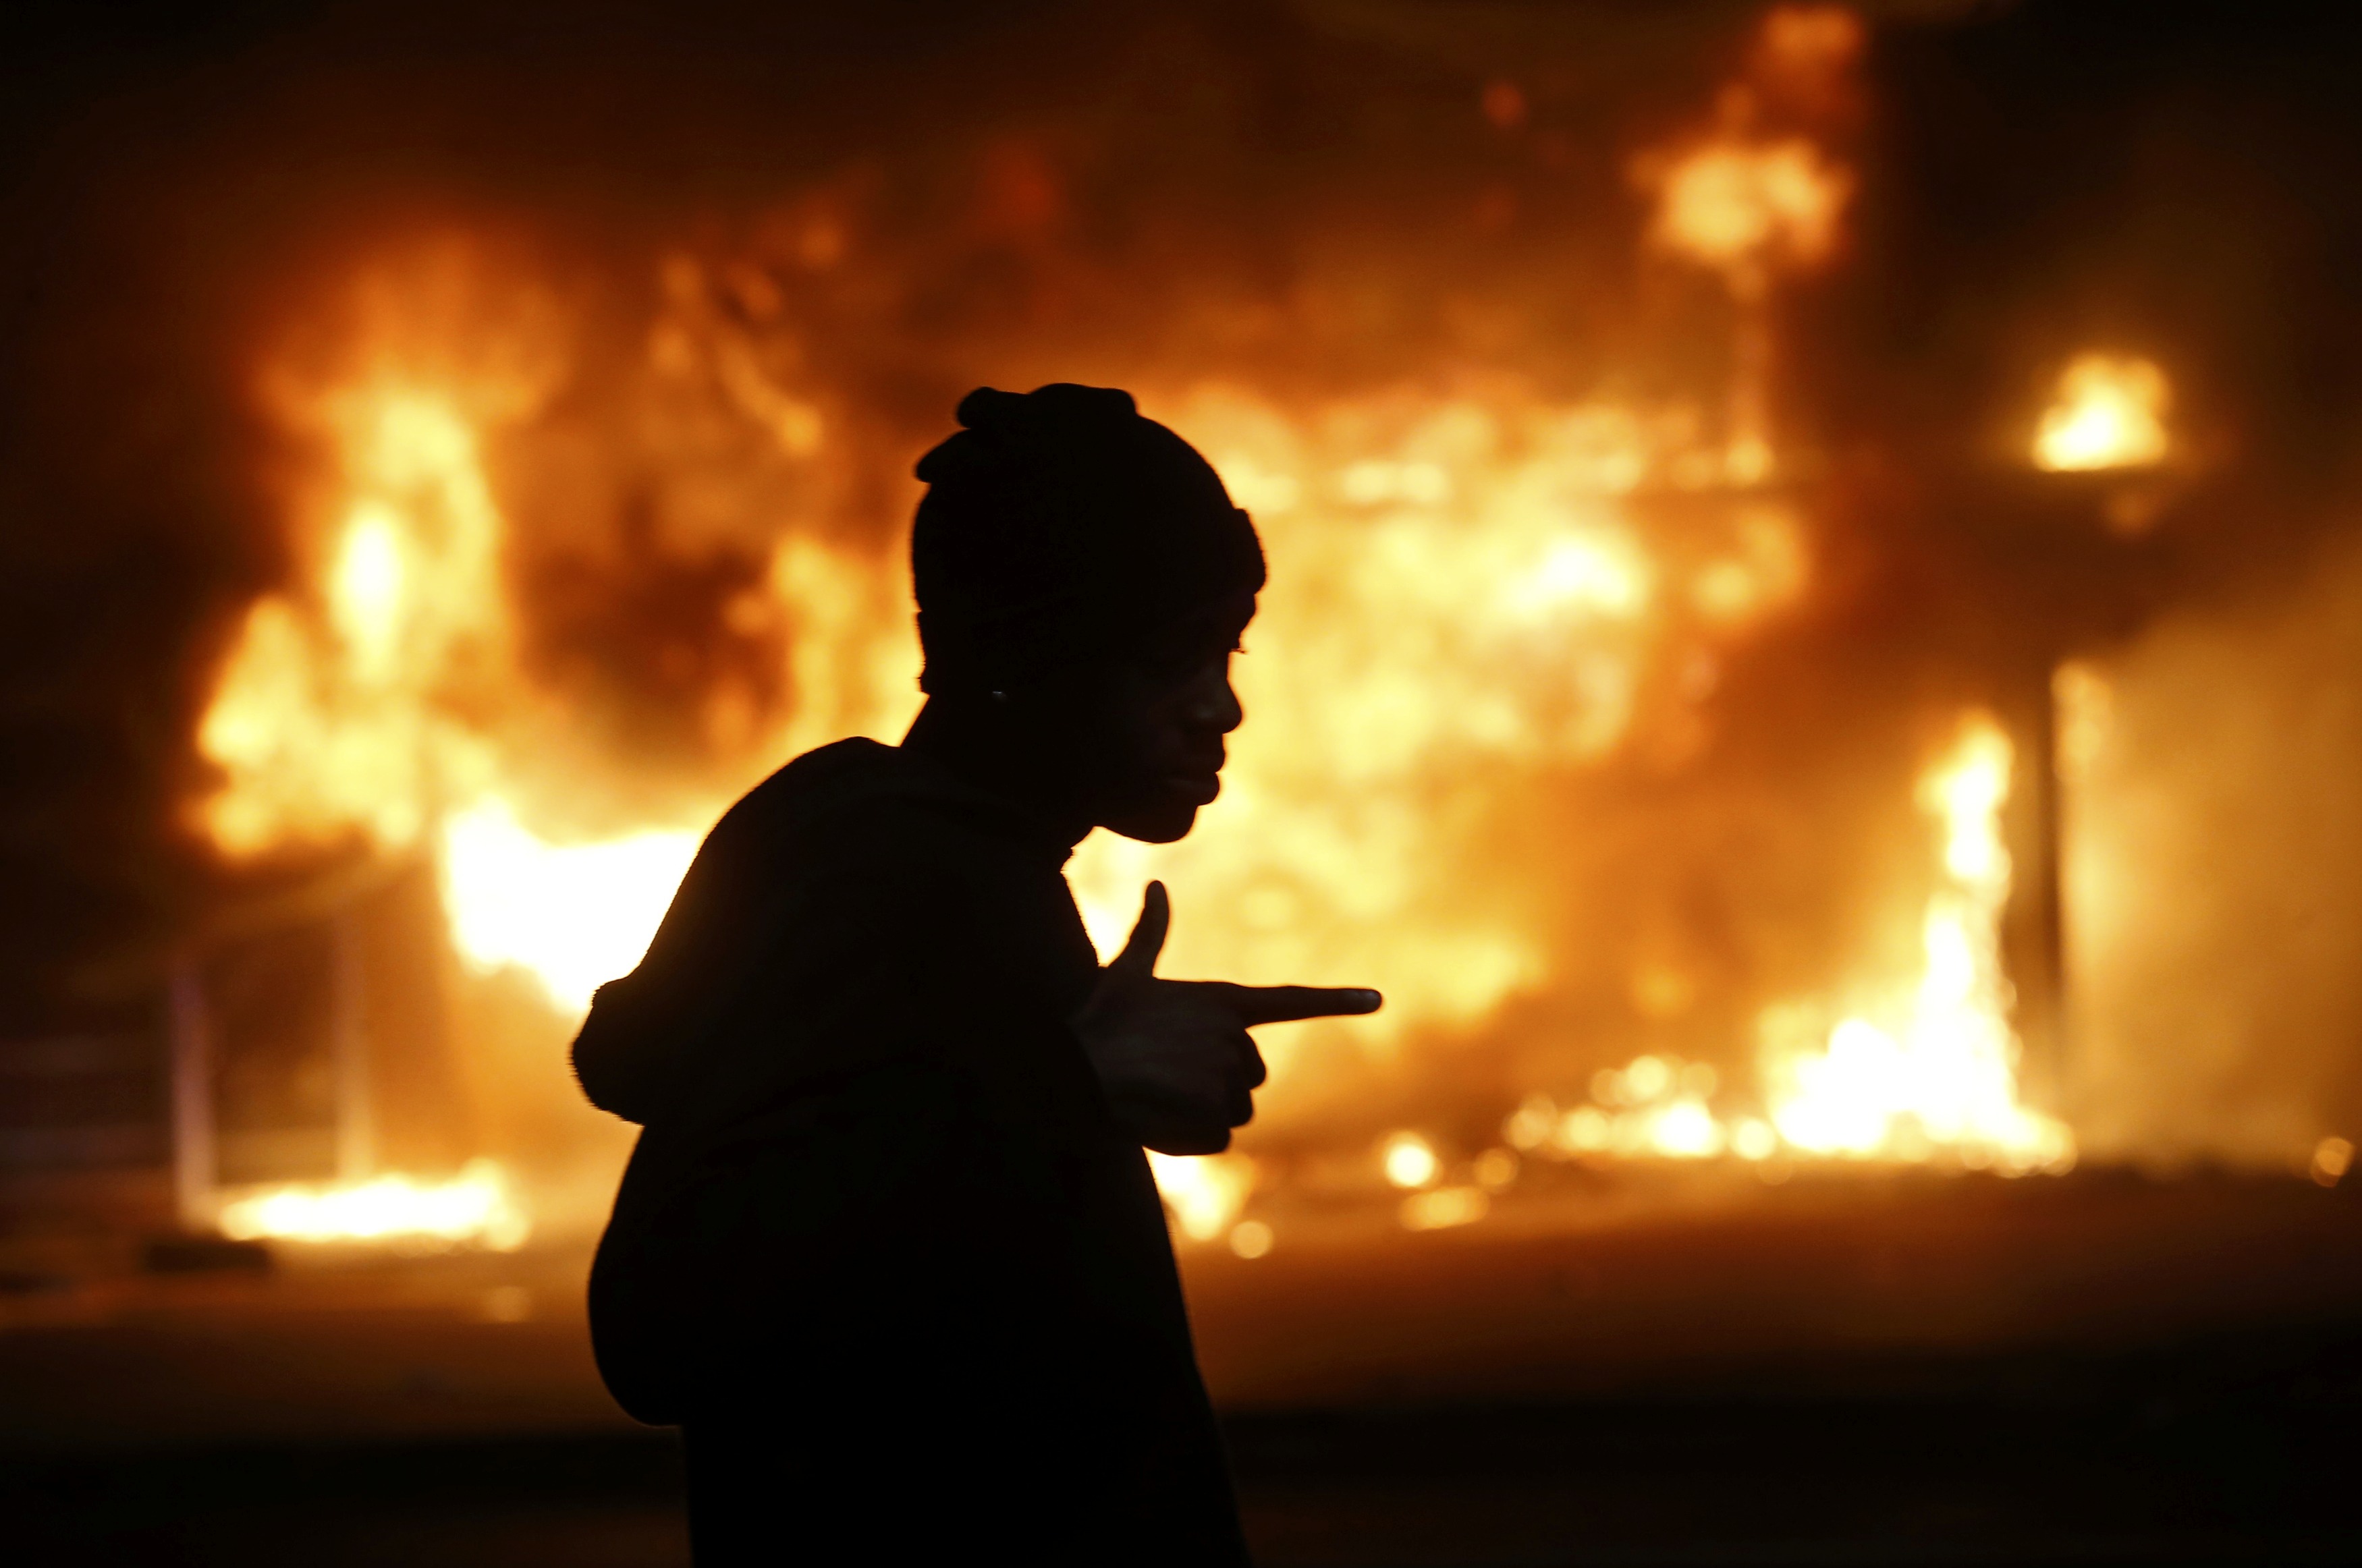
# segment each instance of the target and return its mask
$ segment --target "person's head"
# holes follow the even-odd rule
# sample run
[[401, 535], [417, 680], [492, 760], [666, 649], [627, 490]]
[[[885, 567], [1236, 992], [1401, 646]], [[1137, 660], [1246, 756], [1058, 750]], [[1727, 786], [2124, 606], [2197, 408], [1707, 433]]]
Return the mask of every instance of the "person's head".
[[1058, 383], [1022, 395], [979, 388], [959, 404], [961, 431], [926, 454], [916, 472], [929, 485], [913, 526], [912, 566], [930, 709], [999, 755], [1002, 775], [1051, 812], [1153, 843], [1181, 838], [1217, 791], [1226, 734], [1242, 719], [1227, 668], [1265, 576], [1253, 528], [1206, 460], [1170, 429], [1141, 416], [1125, 392]]

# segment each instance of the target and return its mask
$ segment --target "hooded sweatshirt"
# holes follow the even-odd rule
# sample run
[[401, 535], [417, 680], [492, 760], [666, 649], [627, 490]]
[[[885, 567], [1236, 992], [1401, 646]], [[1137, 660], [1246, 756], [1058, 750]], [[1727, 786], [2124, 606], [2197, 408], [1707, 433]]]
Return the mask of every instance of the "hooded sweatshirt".
[[916, 753], [853, 739], [800, 756], [740, 801], [710, 834], [640, 966], [600, 990], [574, 1048], [577, 1074], [593, 1103], [643, 1126], [590, 1276], [591, 1330], [601, 1374], [627, 1412], [689, 1431], [692, 1526], [701, 1562], [779, 1561], [789, 1547], [829, 1541], [876, 1561], [950, 1551], [1032, 1562], [1243, 1562], [1235, 1504], [1194, 1353], [1162, 1209], [1141, 1148], [1117, 1126], [1068, 1021], [1097, 980], [1097, 961], [1061, 872], [1072, 845]]

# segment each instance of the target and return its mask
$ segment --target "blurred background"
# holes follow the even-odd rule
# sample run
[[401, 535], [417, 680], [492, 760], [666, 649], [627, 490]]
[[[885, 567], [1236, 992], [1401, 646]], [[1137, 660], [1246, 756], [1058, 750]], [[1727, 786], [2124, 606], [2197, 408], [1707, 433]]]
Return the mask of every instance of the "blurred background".
[[1222, 797], [1182, 845], [1089, 840], [1069, 870], [1093, 937], [1111, 952], [1155, 876], [1176, 900], [1166, 973], [1385, 987], [1382, 1015], [1269, 1031], [1272, 1081], [1232, 1154], [1155, 1163], [1261, 1559], [1283, 1562], [2350, 1560], [2362, 1358], [2362, 1214], [2346, 1176], [2362, 1096], [2362, 113], [2349, 87], [2362, 26], [2332, 8], [1941, 0], [1845, 5], [1274, 0], [1205, 5], [255, 4], [141, 8], [22, 3], [0, 20], [0, 1534], [41, 1562], [682, 1563], [676, 1452], [612, 1408], [589, 1363], [581, 1280], [633, 1132], [581, 1101], [564, 1053], [593, 986], [635, 964], [703, 831], [734, 797], [799, 751], [849, 734], [894, 740], [918, 707], [905, 554], [914, 463], [973, 385], [1119, 384], [1206, 451], [1264, 534], [1274, 577], [1237, 672], [1248, 713]]

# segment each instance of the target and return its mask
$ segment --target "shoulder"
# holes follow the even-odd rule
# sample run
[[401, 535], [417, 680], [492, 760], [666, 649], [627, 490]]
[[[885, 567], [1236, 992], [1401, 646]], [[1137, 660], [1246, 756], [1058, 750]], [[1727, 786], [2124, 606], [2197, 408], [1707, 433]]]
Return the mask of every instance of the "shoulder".
[[747, 793], [716, 825], [708, 844], [734, 856], [765, 860], [789, 876], [824, 875], [833, 867], [855, 865], [871, 876], [979, 874], [1001, 877], [1034, 874], [1055, 881], [1063, 866], [1063, 846], [1047, 845], [1011, 808], [948, 777], [936, 763], [901, 748], [857, 738], [832, 744], [799, 756]]

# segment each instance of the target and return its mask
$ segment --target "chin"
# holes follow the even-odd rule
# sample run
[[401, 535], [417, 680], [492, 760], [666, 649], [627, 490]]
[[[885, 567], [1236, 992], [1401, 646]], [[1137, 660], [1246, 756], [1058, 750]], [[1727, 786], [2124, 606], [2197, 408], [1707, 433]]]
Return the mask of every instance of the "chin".
[[1107, 821], [1100, 824], [1120, 836], [1148, 844], [1165, 844], [1182, 840], [1192, 829], [1199, 808], [1196, 804], [1179, 803], [1138, 810]]

